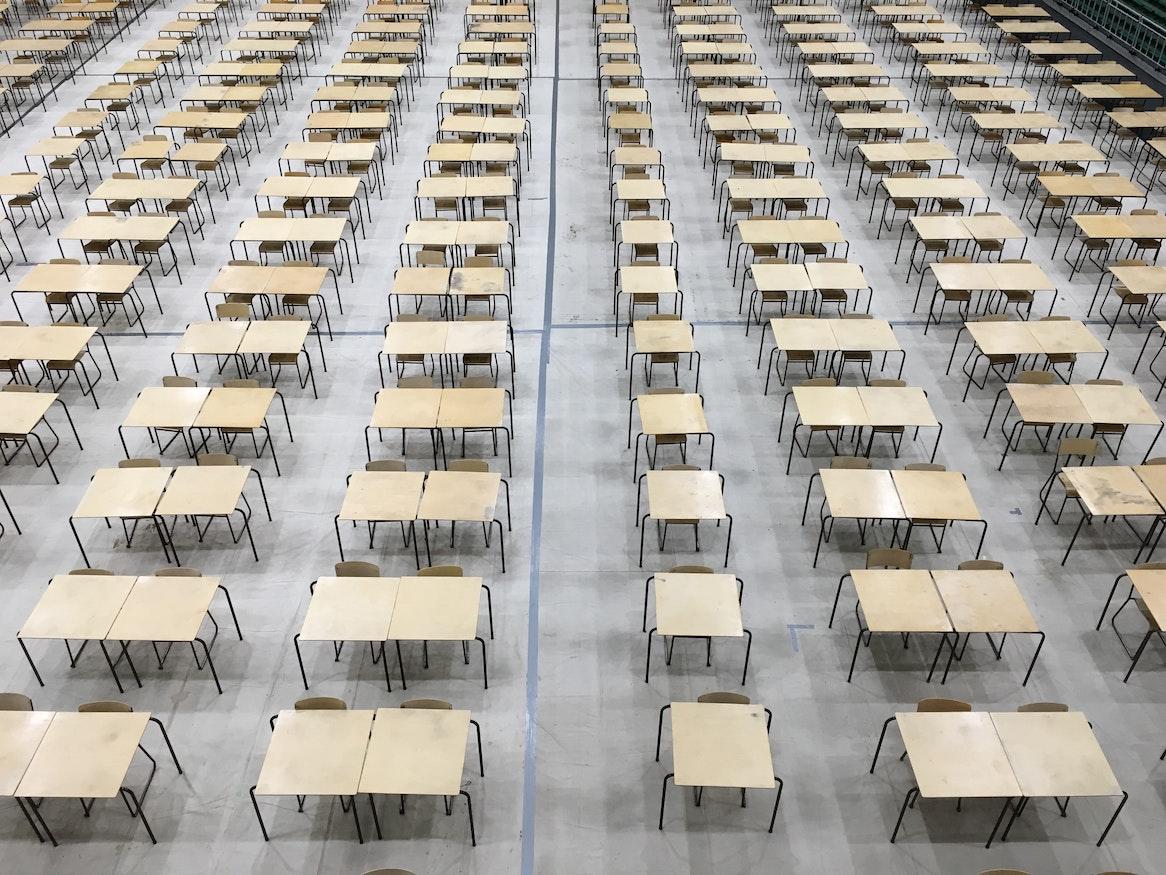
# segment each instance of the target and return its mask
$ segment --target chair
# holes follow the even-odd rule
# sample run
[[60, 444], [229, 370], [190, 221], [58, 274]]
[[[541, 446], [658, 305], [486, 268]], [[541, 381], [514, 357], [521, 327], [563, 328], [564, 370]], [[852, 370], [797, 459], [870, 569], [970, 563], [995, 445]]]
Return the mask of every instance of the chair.
[[77, 707], [78, 713], [133, 713], [133, 708], [129, 704], [112, 700], [102, 700], [82, 704]]
[[0, 711], [31, 711], [35, 710], [31, 699], [24, 694], [11, 692], [0, 693]]
[[172, 566], [168, 566], [154, 571], [153, 576], [158, 577], [201, 577], [203, 576], [201, 571], [192, 567]]
[[702, 694], [697, 697], [697, 702], [703, 704], [709, 703], [716, 704], [726, 704], [747, 705], [751, 704], [751, 700], [749, 696], [737, 692], [719, 691]]
[[1020, 713], [1034, 713], [1069, 712], [1069, 706], [1062, 703], [1046, 702], [1037, 702], [1019, 705], [1016, 710]]
[[364, 470], [376, 472], [402, 472], [406, 471], [406, 463], [402, 460], [393, 460], [386, 459], [382, 460], [373, 460], [366, 463]]
[[453, 710], [452, 704], [443, 700], [435, 699], [415, 699], [402, 702], [399, 707], [403, 709], [432, 710]]
[[318, 697], [309, 697], [298, 700], [294, 703], [294, 710], [299, 711], [322, 710], [347, 710], [347, 704], [341, 699], [334, 697], [320, 696]]
[[377, 564], [360, 561], [343, 561], [334, 564], [335, 575], [339, 577], [381, 577], [381, 570]]
[[150, 458], [131, 458], [118, 461], [118, 468], [154, 468], [161, 467], [161, 460]]
[[464, 576], [464, 572], [461, 566], [453, 565], [441, 565], [424, 567], [418, 570], [417, 576], [422, 577], [460, 577]]
[[1000, 570], [1004, 570], [1004, 564], [995, 560], [983, 559], [975, 559], [973, 560], [965, 560], [957, 565], [957, 570], [963, 571], [968, 570], [990, 570], [995, 571]]
[[912, 568], [913, 555], [911, 551], [897, 548], [874, 548], [867, 551], [865, 565], [865, 569], [887, 569], [906, 570]]

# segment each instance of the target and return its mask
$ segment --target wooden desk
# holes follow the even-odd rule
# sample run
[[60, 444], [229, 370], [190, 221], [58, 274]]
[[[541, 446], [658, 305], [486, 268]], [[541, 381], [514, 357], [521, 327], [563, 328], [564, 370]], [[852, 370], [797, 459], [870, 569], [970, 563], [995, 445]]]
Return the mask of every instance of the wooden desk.
[[481, 523], [488, 532], [496, 523], [499, 533], [499, 549], [502, 570], [505, 574], [505, 558], [503, 524], [495, 515], [501, 485], [505, 485], [507, 493], [507, 529], [509, 529], [509, 485], [500, 474], [492, 472], [432, 471], [426, 476], [425, 487], [417, 512], [417, 519], [422, 520], [428, 564], [432, 564], [428, 535], [429, 523], [443, 521]]
[[[697, 787], [699, 792], [705, 787], [740, 788], [743, 794], [746, 789], [778, 789], [769, 828], [772, 833], [784, 782], [773, 774], [773, 761], [768, 739], [767, 710], [760, 706], [713, 703], [673, 702], [664, 708], [671, 710], [674, 770], [664, 777], [658, 828], [662, 830], [668, 778], [674, 778], [675, 785]], [[662, 708], [657, 743], [657, 762], [663, 725]]]
[[[655, 586], [655, 611], [656, 625], [647, 631], [647, 650], [644, 681], [648, 683], [653, 635], [675, 638], [747, 637], [741, 684], [745, 682], [753, 633], [743, 627], [740, 603], [740, 592], [736, 578], [730, 574], [711, 575], [675, 573], [653, 575]], [[646, 629], [647, 598], [645, 598], [645, 620], [643, 624]]]
[[365, 642], [378, 648], [387, 690], [392, 690], [385, 650], [400, 583], [400, 578], [374, 577], [326, 577], [316, 580], [311, 589], [311, 596], [300, 631], [292, 638], [305, 690], [309, 689], [300, 645], [300, 641]]
[[638, 407], [640, 430], [636, 436], [633, 466], [633, 481], [637, 480], [640, 443], [640, 438], [644, 437], [644, 452], [652, 466], [655, 453], [650, 453], [649, 438], [658, 440], [663, 436], [669, 437], [684, 436], [682, 447], [687, 447], [687, 435], [696, 435], [698, 439], [706, 435], [710, 437], [709, 469], [712, 469], [715, 451], [715, 436], [710, 430], [704, 414], [702, 397], [698, 394], [639, 394], [629, 404], [628, 446], [631, 447], [632, 421], [632, 408]]
[[[480, 577], [402, 577], [399, 584], [387, 638], [396, 642], [400, 660], [400, 640], [422, 641], [424, 645], [425, 664], [428, 668], [428, 641], [443, 641], [478, 642], [481, 646], [484, 688], [488, 690], [488, 675], [485, 639], [477, 634], [482, 591], [490, 592]], [[490, 611], [490, 634], [493, 638], [492, 605]], [[402, 685], [404, 679], [402, 666]]]
[[[640, 529], [640, 568], [643, 563], [643, 547], [647, 520], [655, 520], [659, 536], [661, 526], [664, 532], [659, 545], [663, 550], [669, 524], [692, 524], [695, 532], [701, 520], [729, 521], [725, 552], [726, 568], [731, 539], [733, 517], [726, 512], [723, 497], [723, 482], [720, 474], [715, 471], [649, 471], [641, 475], [637, 483], [636, 524]], [[647, 512], [640, 516], [641, 493], [645, 478], [647, 482]]]
[[479, 759], [481, 754], [480, 729], [467, 710], [445, 710], [381, 708], [376, 710], [359, 783], [359, 791], [369, 795], [378, 838], [383, 838], [372, 795], [433, 795], [445, 797], [466, 796], [472, 845], [477, 846], [470, 793], [461, 787], [469, 723], [474, 722], [479, 734]]
[[282, 710], [275, 720], [271, 738], [257, 783], [250, 788], [249, 793], [265, 842], [269, 837], [258, 806], [256, 796], [318, 795], [347, 797], [360, 842], [363, 838], [357, 813], [355, 796], [358, 791], [374, 717], [373, 710], [315, 711]]
[[[370, 549], [374, 529], [371, 524], [378, 522], [398, 522], [401, 526], [406, 547], [412, 541], [418, 568], [420, 567], [418, 550], [415, 537], [415, 525], [426, 474], [418, 472], [380, 472], [356, 471], [350, 475], [343, 504], [334, 521], [339, 552], [343, 561], [344, 555], [339, 526], [340, 521], [369, 523]], [[406, 523], [410, 534], [405, 536]]]
[[[1062, 467], [1058, 478], [1067, 489], [1071, 489], [1083, 513], [1061, 561], [1063, 566], [1084, 524], [1096, 517], [1121, 517], [1135, 534], [1132, 523], [1128, 518], [1150, 517], [1151, 528], [1144, 536], [1139, 534], [1139, 547], [1134, 561], [1137, 562], [1143, 550], [1153, 547], [1150, 540], [1164, 511], [1158, 496], [1166, 500], [1166, 493], [1152, 489], [1146, 480], [1156, 484], [1156, 473], [1147, 468], [1108, 465], [1110, 466]], [[1048, 478], [1039, 495], [1040, 503], [1037, 524], [1045, 510], [1052, 514], [1047, 505], [1054, 478]], [[1059, 514], [1053, 520], [1059, 522]]]
[[874, 571], [857, 569], [850, 572], [858, 598], [861, 613], [858, 637], [851, 661], [847, 682], [851, 681], [861, 643], [873, 633], [892, 633], [903, 636], [915, 633], [940, 633], [940, 642], [927, 677], [929, 683], [944, 645], [955, 647], [948, 642], [948, 634], [953, 631], [941, 598], [928, 571], [912, 570]]

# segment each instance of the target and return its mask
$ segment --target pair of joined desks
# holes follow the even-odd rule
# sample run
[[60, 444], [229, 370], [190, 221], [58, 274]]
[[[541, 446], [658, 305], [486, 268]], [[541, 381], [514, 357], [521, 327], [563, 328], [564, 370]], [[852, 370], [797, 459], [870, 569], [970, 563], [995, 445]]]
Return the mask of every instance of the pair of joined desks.
[[[1007, 440], [998, 467], [1000, 471], [1010, 449], [1018, 446], [1020, 433], [1025, 426], [1038, 430], [1045, 427], [1051, 432], [1054, 427], [1092, 426], [1095, 434], [1106, 434], [1100, 426], [1120, 427], [1119, 445], [1128, 427], [1136, 425], [1158, 426], [1142, 461], [1148, 460], [1165, 423], [1137, 386], [1087, 384], [1041, 385], [1026, 383], [1009, 383], [998, 392], [983, 433], [986, 438], [1002, 397], [1007, 393], [1009, 402], [1004, 405], [1000, 429]], [[1017, 413], [1017, 419], [1009, 429], [1008, 417], [1014, 408]], [[1111, 448], [1115, 457], [1118, 448]]]
[[[442, 314], [452, 320], [455, 313], [455, 302], [473, 298], [488, 300], [492, 308], [495, 298], [501, 298], [505, 302], [508, 326], [512, 312], [510, 293], [512, 280], [510, 271], [502, 267], [451, 268], [447, 267], [401, 267], [394, 272], [392, 285], [388, 293], [389, 319], [393, 319], [393, 307], [396, 302], [398, 318], [401, 314], [401, 297], [421, 298], [434, 297], [440, 299]], [[511, 325], [511, 341], [513, 345], [513, 330]]]
[[5, 751], [0, 767], [0, 795], [14, 798], [38, 839], [43, 843], [46, 836], [55, 848], [58, 844], [43, 816], [44, 800], [72, 797], [80, 800], [87, 818], [95, 799], [121, 796], [132, 816], [140, 818], [152, 842], [156, 844], [155, 836], [144, 814], [143, 802], [154, 775], [153, 767], [142, 791], [138, 793], [126, 785], [127, 774], [149, 723], [154, 723], [159, 728], [178, 773], [183, 773], [164, 725], [149, 712], [122, 713], [25, 711], [0, 711], [0, 747]]
[[[851, 680], [860, 647], [864, 640], [868, 644], [873, 633], [897, 634], [906, 637], [916, 633], [940, 634], [941, 639], [927, 676], [930, 683], [945, 644], [951, 649], [940, 683], [945, 683], [954, 659], [962, 658], [972, 634], [985, 634], [996, 659], [1000, 658], [1007, 635], [1011, 633], [1037, 635], [1038, 641], [1022, 683], [1026, 687], [1045, 639], [1011, 573], [1003, 570], [890, 570], [855, 569], [840, 577], [827, 627], [832, 627], [844, 581], [850, 576], [856, 592], [859, 629], [847, 680]], [[992, 638], [993, 634], [1001, 634], [999, 648]], [[962, 634], [965, 646], [957, 654]]]
[[[195, 655], [196, 665], [201, 669], [194, 646], [196, 642], [203, 647], [205, 665], [209, 668], [219, 694], [222, 688], [211, 658], [211, 650], [219, 630], [209, 609], [217, 590], [224, 594], [239, 640], [243, 640], [229, 592], [218, 577], [192, 577], [89, 575], [69, 575], [54, 576], [17, 634], [17, 640], [41, 687], [45, 684], [26, 646], [26, 640], [64, 640], [68, 651], [70, 666], [74, 666], [86, 641], [97, 641], [120, 693], [125, 692], [105, 642], [114, 643], [118, 661], [124, 657], [139, 688], [143, 685], [127, 648], [130, 642], [151, 642], [160, 669], [169, 653], [158, 654], [158, 642], [188, 644]], [[199, 635], [205, 618], [211, 620], [214, 630], [209, 639]], [[68, 646], [70, 640], [84, 642], [75, 653]]]
[[479, 246], [496, 248], [499, 254], [499, 260], [511, 267], [515, 266], [514, 226], [508, 221], [492, 217], [463, 221], [439, 219], [414, 221], [407, 224], [403, 241], [398, 248], [399, 259], [402, 266], [412, 266], [414, 252], [425, 246], [440, 246], [451, 251], [455, 256], [464, 251], [470, 251]]
[[[834, 374], [834, 359], [839, 359], [837, 375], [840, 380], [845, 363], [853, 362], [863, 364], [872, 360], [874, 352], [883, 352], [884, 368], [887, 354], [894, 353], [901, 354], [897, 377], [901, 376], [906, 354], [888, 321], [881, 319], [868, 319], [772, 318], [768, 323], [774, 343], [769, 356], [764, 394], [768, 394], [770, 379], [776, 368], [778, 358], [783, 351], [787, 354], [786, 371], [790, 365], [790, 353], [812, 353], [812, 358], [808, 364], [808, 376], [813, 376], [820, 352], [826, 354], [827, 374]], [[760, 368], [765, 339], [763, 329], [756, 367]], [[786, 373], [779, 373], [780, 384], [785, 385]]]
[[405, 546], [413, 545], [417, 567], [421, 567], [415, 529], [416, 520], [422, 521], [428, 564], [432, 564], [428, 534], [430, 522], [451, 521], [451, 546], [456, 534], [456, 522], [480, 523], [487, 546], [493, 525], [498, 525], [501, 569], [505, 574], [505, 553], [502, 521], [495, 517], [500, 487], [505, 489], [507, 504], [507, 530], [511, 526], [509, 484], [499, 473], [437, 470], [428, 472], [355, 471], [349, 476], [342, 506], [334, 520], [338, 549], [343, 560], [343, 546], [340, 536], [340, 521], [368, 524], [369, 546], [372, 550], [376, 524], [380, 522], [400, 523]]
[[392, 356], [425, 356], [437, 359], [440, 382], [444, 389], [447, 365], [452, 380], [457, 368], [457, 357], [489, 355], [495, 363], [499, 356], [508, 356], [512, 398], [515, 394], [514, 375], [515, 367], [513, 350], [509, 348], [509, 329], [506, 320], [480, 319], [417, 322], [396, 320], [385, 326], [385, 341], [378, 360], [382, 388], [386, 386], [384, 375], [384, 363], [392, 364]]
[[[929, 461], [933, 463], [944, 428], [936, 417], [923, 389], [915, 387], [897, 387], [795, 386], [786, 398], [793, 397], [797, 413], [792, 423], [786, 473], [790, 473], [795, 446], [802, 451], [803, 458], [808, 456], [814, 432], [839, 433], [838, 442], [830, 440], [832, 451], [837, 451], [841, 436], [847, 427], [853, 428], [856, 450], [861, 451], [863, 429], [871, 429], [864, 455], [869, 457], [875, 436], [880, 433], [890, 434], [897, 457], [898, 445], [894, 443], [896, 436], [900, 441], [907, 428], [933, 428], [937, 430]], [[805, 447], [800, 446], [797, 439], [799, 427], [809, 430]], [[785, 404], [783, 400], [782, 423], [785, 417]], [[776, 437], [781, 440], [781, 426]]]
[[407, 429], [417, 429], [429, 432], [436, 467], [439, 449], [443, 463], [447, 465], [444, 429], [463, 429], [463, 450], [466, 431], [488, 431], [493, 439], [499, 430], [505, 434], [508, 470], [512, 474], [511, 445], [513, 434], [512, 400], [509, 391], [499, 388], [385, 388], [377, 392], [370, 424], [365, 427], [366, 452], [371, 462], [370, 432], [388, 429], [400, 429], [402, 433], [402, 453], [404, 453], [404, 434]]
[[[1058, 295], [1058, 288], [1039, 265], [1023, 260], [1010, 260], [1006, 262], [988, 263], [929, 262], [926, 266], [936, 284], [928, 309], [928, 329], [932, 321], [938, 324], [943, 310], [937, 315], [934, 308], [936, 301], [946, 304], [950, 293], [968, 293], [964, 313], [965, 320], [982, 310], [994, 311], [1002, 299], [1005, 306], [1015, 303], [1018, 313], [1023, 304], [1029, 305], [1025, 315], [1029, 314], [1037, 291], [1051, 291], [1048, 314], [1052, 314]], [[978, 293], [973, 301], [972, 292]]]
[[[898, 724], [915, 781], [904, 800], [890, 841], [894, 842], [907, 809], [919, 797], [935, 799], [1006, 799], [985, 846], [989, 848], [1011, 808], [1012, 815], [1000, 836], [1003, 841], [1032, 798], [1054, 797], [1063, 816], [1067, 811], [1068, 797], [1121, 797], [1121, 801], [1096, 844], [1101, 845], [1129, 796], [1121, 789], [1085, 715], [1079, 712], [972, 712], [940, 713], [898, 712], [885, 721], [870, 769], [872, 775], [890, 722]], [[1058, 801], [1066, 796], [1065, 807]]]
[[462, 641], [464, 658], [469, 659], [463, 645], [473, 640], [481, 644], [484, 688], [489, 689], [485, 640], [477, 634], [481, 591], [486, 591], [491, 640], [493, 636], [492, 604], [489, 587], [479, 577], [324, 577], [312, 583], [310, 601], [299, 633], [292, 637], [305, 690], [309, 688], [300, 645], [300, 641], [331, 641], [337, 658], [344, 641], [368, 642], [375, 661], [381, 662], [388, 691], [392, 691], [384, 644], [390, 640], [395, 641], [402, 687], [407, 689], [400, 646], [400, 640], [422, 641], [425, 665], [428, 669], [428, 641]]
[[467, 710], [442, 710], [381, 708], [374, 710], [304, 711], [284, 710], [272, 718], [272, 735], [257, 782], [248, 790], [265, 842], [270, 839], [257, 802], [257, 796], [295, 796], [301, 799], [305, 796], [337, 796], [348, 802], [344, 809], [352, 813], [360, 843], [364, 841], [355, 799], [358, 793], [367, 794], [378, 837], [383, 838], [373, 795], [401, 795], [420, 795], [441, 796], [447, 802], [458, 795], [466, 797], [472, 845], [477, 846], [470, 793], [461, 787], [469, 725], [473, 723], [477, 730], [480, 772], [484, 777], [479, 726]]
[[[94, 472], [79, 503], [69, 517], [69, 525], [87, 567], [91, 567], [75, 525], [77, 519], [117, 519], [123, 522], [128, 547], [132, 545], [134, 526], [125, 525], [148, 519], [155, 523], [160, 543], [168, 561], [172, 558], [175, 565], [180, 565], [171, 532], [165, 521], [165, 516], [190, 517], [201, 540], [215, 517], [227, 519], [232, 539], [236, 544], [246, 532], [256, 563], [258, 558], [250, 528], [251, 509], [243, 492], [251, 472], [257, 476], [267, 516], [271, 518], [261, 474], [249, 466], [185, 466], [171, 467], [101, 468]], [[230, 517], [237, 511], [241, 514], [243, 531], [236, 535], [230, 525]], [[207, 527], [203, 528], [198, 522], [198, 517], [208, 517]]]
[[[197, 373], [199, 356], [214, 356], [217, 363], [220, 358], [234, 359], [240, 377], [255, 371], [245, 362], [248, 355], [258, 360], [262, 356], [291, 357], [303, 354], [307, 362], [307, 375], [299, 380], [302, 389], [310, 378], [314, 397], [316, 390], [311, 358], [306, 347], [306, 340], [314, 325], [307, 319], [287, 320], [221, 320], [189, 323], [170, 358], [174, 372], [178, 376], [177, 355], [190, 355]], [[322, 346], [322, 339], [317, 331], [317, 338], [322, 364], [327, 369]], [[272, 368], [272, 387], [277, 379], [277, 368]]]
[[221, 267], [204, 295], [208, 316], [214, 319], [209, 297], [216, 295], [226, 298], [233, 294], [270, 297], [276, 300], [283, 296], [302, 296], [319, 300], [325, 319], [326, 328], [330, 333], [330, 322], [322, 290], [328, 278], [332, 278], [337, 305], [343, 313], [343, 307], [336, 273], [327, 267], [278, 265], [225, 265]]
[[946, 531], [947, 526], [956, 522], [979, 523], [983, 528], [973, 557], [979, 558], [988, 526], [978, 509], [962, 473], [953, 471], [917, 470], [872, 470], [823, 468], [809, 479], [801, 523], [804, 525], [815, 480], [821, 480], [824, 497], [819, 513], [820, 525], [814, 562], [816, 566], [822, 543], [828, 540], [836, 519], [853, 519], [864, 541], [868, 521], [888, 520], [894, 524], [892, 542], [897, 541], [899, 523], [907, 523], [901, 546], [906, 550], [914, 527], [928, 528], [939, 545], [943, 541], [935, 536], [936, 527]]
[[[94, 336], [100, 340], [115, 381], [118, 375], [105, 338], [95, 328], [81, 325], [41, 325], [0, 326], [0, 360], [19, 362], [38, 362], [42, 371], [41, 381], [47, 379], [55, 392], [58, 388], [53, 374], [65, 371], [64, 365], [71, 365], [68, 369], [76, 378], [83, 395], [89, 395], [99, 409], [94, 387], [103, 375], [90, 346]], [[83, 361], [87, 356], [96, 373], [91, 374]], [[76, 374], [79, 367], [81, 375]], [[81, 376], [86, 380], [82, 384]]]
[[[1081, 510], [1081, 516], [1060, 563], [1064, 565], [1083, 527], [1098, 517], [1120, 519], [1138, 537], [1138, 549], [1133, 561], [1138, 562], [1144, 551], [1150, 559], [1157, 546], [1166, 516], [1166, 466], [1142, 464], [1134, 467], [1121, 465], [1062, 467], [1047, 479], [1037, 495], [1040, 503], [1035, 526], [1046, 511], [1055, 524], [1059, 524], [1065, 503], [1072, 498]], [[1066, 496], [1060, 509], [1055, 516], [1048, 505], [1053, 485], [1060, 483]], [[1150, 524], [1144, 536], [1137, 532], [1132, 521], [1140, 518], [1148, 519]]]
[[[1078, 320], [1054, 318], [1030, 321], [984, 320], [967, 320], [957, 332], [945, 374], [949, 373], [961, 337], [966, 331], [973, 344], [962, 366], [968, 380], [961, 400], [966, 400], [970, 387], [985, 388], [987, 377], [994, 372], [1006, 379], [1016, 372], [1022, 358], [1033, 357], [1036, 363], [1041, 361], [1066, 382], [1072, 376], [1078, 355], [1093, 354], [1102, 356], [1097, 375], [1099, 379], [1110, 354], [1086, 325]], [[975, 370], [981, 358], [988, 364], [981, 382], [975, 381]], [[1055, 365], [1069, 363], [1068, 375], [1060, 376]], [[948, 266], [933, 264], [932, 268]]]
[[267, 417], [276, 398], [280, 400], [290, 440], [294, 442], [285, 400], [275, 388], [209, 387], [163, 387], [146, 387], [139, 394], [117, 430], [127, 459], [131, 457], [125, 441], [124, 428], [146, 428], [150, 434], [152, 442], [159, 441], [158, 430], [180, 431], [189, 454], [193, 456], [198, 449], [194, 438], [184, 439], [188, 431], [198, 430], [206, 433], [200, 445], [205, 447], [212, 432], [218, 431], [228, 449], [240, 433], [264, 431], [264, 440], [256, 445], [256, 456], [261, 456], [264, 449], [270, 447], [278, 477], [280, 470]]

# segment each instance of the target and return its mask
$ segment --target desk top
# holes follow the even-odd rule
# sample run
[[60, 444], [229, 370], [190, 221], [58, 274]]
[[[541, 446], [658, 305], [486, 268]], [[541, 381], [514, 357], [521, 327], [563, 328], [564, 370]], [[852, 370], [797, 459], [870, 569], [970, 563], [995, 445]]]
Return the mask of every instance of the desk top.
[[379, 642], [389, 638], [389, 631], [400, 582], [400, 578], [374, 577], [324, 577], [317, 580], [299, 634], [303, 641], [362, 641]]
[[492, 472], [471, 472], [438, 470], [429, 472], [417, 512], [417, 518], [427, 520], [490, 522], [495, 519], [495, 510], [502, 478], [500, 474]]
[[15, 794], [22, 797], [73, 798], [111, 798], [117, 796], [151, 714], [144, 711], [131, 713], [93, 713], [59, 712], [55, 713]]
[[482, 583], [481, 577], [401, 577], [399, 584], [387, 638], [398, 640], [460, 641], [473, 640], [477, 633]]
[[704, 520], [726, 518], [720, 475], [715, 471], [682, 471], [650, 470], [646, 473], [649, 515], [652, 519], [663, 520], [699, 519]]
[[741, 611], [736, 580], [733, 574], [717, 574], [664, 573], [655, 575], [656, 632], [664, 636], [725, 637], [741, 637], [743, 633]]
[[1080, 712], [1046, 713], [1008, 713], [994, 712], [990, 716], [1016, 778], [1022, 795], [1029, 797], [1068, 796], [1077, 797], [1121, 795], [1121, 788], [1084, 714]]
[[416, 519], [426, 474], [418, 472], [398, 472], [356, 471], [351, 474], [339, 516], [339, 520], [378, 521], [411, 521]]
[[314, 711], [281, 710], [278, 715], [255, 790], [257, 795], [354, 795], [358, 790], [374, 715], [372, 710]]
[[928, 571], [918, 570], [873, 571], [855, 569], [851, 574], [867, 627], [874, 632], [951, 632], [952, 627], [939, 594]]
[[447, 710], [380, 708], [376, 712], [359, 782], [359, 791], [363, 793], [456, 796], [460, 793], [470, 716], [468, 710]]
[[987, 712], [900, 712], [895, 715], [920, 793], [924, 798], [985, 798], [1018, 797], [1023, 795], [991, 717]]
[[175, 469], [171, 467], [154, 468], [101, 468], [95, 472], [72, 516], [78, 518], [116, 517], [131, 518], [141, 518], [153, 516], [167, 483]]
[[185, 642], [193, 641], [198, 634], [220, 582], [218, 577], [167, 577], [144, 576], [138, 578], [121, 606], [117, 616], [104, 637], [117, 641], [152, 641]]
[[673, 742], [673, 755], [675, 782], [678, 786], [702, 786], [769, 789], [775, 787], [775, 782], [764, 709], [760, 706], [713, 703], [673, 702], [670, 707]]

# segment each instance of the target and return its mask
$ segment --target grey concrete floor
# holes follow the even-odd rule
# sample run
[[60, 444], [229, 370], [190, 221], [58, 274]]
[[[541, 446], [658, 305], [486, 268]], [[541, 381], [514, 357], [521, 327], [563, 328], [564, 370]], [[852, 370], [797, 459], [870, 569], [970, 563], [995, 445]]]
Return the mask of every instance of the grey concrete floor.
[[[611, 249], [601, 113], [595, 98], [593, 31], [587, 4], [539, 5], [540, 54], [529, 91], [535, 153], [522, 190], [523, 227], [515, 279], [518, 386], [507, 574], [474, 537], [434, 556], [485, 576], [493, 588], [496, 636], [490, 647], [490, 688], [448, 648], [433, 646], [427, 672], [416, 647], [406, 648], [410, 691], [386, 694], [367, 654], [351, 651], [334, 663], [322, 648], [306, 648], [313, 693], [340, 696], [356, 707], [392, 705], [412, 696], [442, 697], [473, 710], [483, 726], [487, 777], [465, 773], [478, 818], [479, 846], [471, 850], [461, 811], [445, 819], [436, 800], [415, 800], [404, 818], [385, 807], [386, 839], [357, 845], [348, 817], [330, 800], [311, 800], [300, 815], [291, 800], [264, 803], [272, 842], [263, 844], [247, 798], [269, 738], [267, 718], [303, 694], [290, 641], [303, 617], [311, 579], [330, 573], [336, 555], [332, 527], [347, 473], [363, 465], [362, 433], [378, 383], [375, 360], [387, 314], [385, 300], [426, 145], [434, 138], [434, 105], [462, 32], [461, 2], [445, 0], [420, 89], [402, 124], [402, 147], [348, 285], [316, 400], [284, 380], [295, 444], [277, 430], [283, 477], [262, 461], [275, 521], [255, 524], [259, 564], [219, 531], [186, 550], [185, 562], [224, 576], [234, 596], [246, 641], [221, 636], [215, 650], [224, 695], [178, 651], [160, 672], [142, 662], [143, 685], [124, 698], [166, 722], [186, 771], [178, 778], [163, 760], [147, 805], [158, 846], [115, 804], [100, 804], [89, 820], [72, 803], [50, 802], [45, 811], [63, 844], [56, 850], [36, 844], [12, 805], [0, 820], [0, 858], [9, 872], [346, 872], [398, 865], [420, 872], [973, 872], [1007, 865], [1038, 872], [1158, 871], [1163, 816], [1161, 652], [1152, 648], [1128, 684], [1120, 683], [1128, 661], [1112, 632], [1092, 629], [1109, 583], [1131, 561], [1133, 541], [1115, 526], [1087, 530], [1066, 568], [1057, 564], [1072, 528], [1033, 524], [1037, 490], [1053, 463], [1030, 438], [999, 474], [1000, 435], [980, 438], [995, 389], [961, 398], [963, 380], [944, 374], [955, 323], [924, 333], [902, 265], [891, 264], [897, 235], [877, 241], [865, 198], [856, 202], [797, 100], [796, 84], [762, 36], [759, 16], [742, 5], [744, 25], [831, 198], [831, 207], [874, 288], [873, 313], [891, 319], [908, 352], [905, 379], [925, 388], [945, 428], [938, 460], [964, 472], [990, 525], [984, 555], [1006, 561], [1049, 639], [1027, 689], [1020, 686], [1031, 645], [1012, 641], [1000, 662], [978, 641], [944, 688], [923, 681], [930, 649], [876, 640], [845, 684], [855, 627], [852, 614], [825, 629], [838, 575], [863, 562], [863, 547], [844, 525], [811, 570], [816, 531], [797, 525], [812, 463], [803, 459], [785, 476], [786, 445], [776, 440], [781, 393], [763, 397], [753, 338], [745, 343], [709, 182], [675, 84], [662, 17], [651, 2], [632, 7], [680, 245], [681, 282], [704, 361], [701, 386], [735, 525], [730, 569], [745, 580], [744, 617], [755, 636], [746, 693], [775, 711], [772, 747], [786, 790], [773, 835], [764, 832], [770, 804], [758, 792], [744, 811], [732, 793], [708, 791], [700, 809], [682, 792], [671, 792], [663, 832], [656, 829], [660, 782], [667, 768], [651, 756], [658, 708], [714, 689], [738, 689], [741, 647], [719, 642], [707, 669], [698, 644], [679, 642], [671, 667], [654, 658], [650, 684], [643, 683], [644, 636], [635, 628], [647, 573], [716, 556], [724, 534], [706, 528], [701, 555], [683, 531], [638, 567], [622, 348], [611, 329]], [[39, 709], [64, 709], [117, 694], [103, 665], [89, 652], [70, 670], [61, 647], [31, 644], [47, 685], [38, 689], [13, 638], [50, 576], [81, 564], [66, 523], [92, 472], [121, 458], [116, 429], [140, 388], [158, 384], [185, 323], [204, 317], [202, 292], [228, 256], [228, 242], [286, 141], [298, 139], [310, 96], [361, 14], [355, 3], [227, 200], [216, 195], [217, 223], [195, 247], [198, 264], [159, 282], [166, 315], [149, 311], [147, 340], [114, 324], [106, 331], [121, 377], [99, 385], [100, 411], [70, 388], [65, 394], [86, 448], [66, 439], [54, 457], [61, 485], [23, 457], [0, 473], [0, 482], [26, 533], [0, 539], [6, 604], [0, 624], [0, 688], [30, 693]], [[891, 756], [866, 774], [878, 729], [890, 713], [937, 693], [965, 698], [984, 710], [1049, 699], [1086, 712], [1131, 801], [1102, 849], [1093, 844], [1113, 809], [1107, 800], [1078, 800], [1063, 820], [1048, 801], [1032, 805], [1005, 845], [981, 847], [996, 806], [923, 803], [908, 815], [897, 845], [887, 842], [911, 769]], [[6, 141], [0, 170], [22, 169], [22, 153], [176, 12], [153, 9]], [[164, 563], [147, 536], [128, 549], [116, 532], [80, 525], [93, 565], [144, 574]], [[1045, 227], [1027, 250], [1059, 283], [1058, 312], [1084, 318], [1097, 274], [1069, 277]], [[1154, 390], [1146, 371], [1129, 375], [1145, 333], [1125, 323], [1114, 334], [1106, 373]], [[956, 528], [940, 553], [916, 539], [917, 567], [950, 568], [976, 549], [968, 533]], [[354, 548], [350, 558], [377, 560], [388, 573], [407, 573], [413, 561], [391, 538], [374, 553]], [[57, 256], [53, 238], [22, 229], [30, 262]], [[1020, 200], [991, 185], [992, 206], [1016, 218]], [[964, 160], [960, 169], [990, 187], [991, 162]], [[1122, 460], [1140, 460], [1148, 437], [1131, 433]], [[407, 459], [414, 471], [428, 467], [417, 443]], [[906, 444], [903, 461], [923, 460], [923, 444]], [[65, 203], [67, 219], [85, 209], [79, 193]], [[874, 452], [880, 464], [895, 465], [884, 445]], [[148, 454], [146, 440], [135, 436], [130, 452]], [[1129, 615], [1128, 644], [1140, 634]]]

